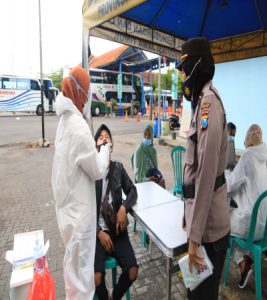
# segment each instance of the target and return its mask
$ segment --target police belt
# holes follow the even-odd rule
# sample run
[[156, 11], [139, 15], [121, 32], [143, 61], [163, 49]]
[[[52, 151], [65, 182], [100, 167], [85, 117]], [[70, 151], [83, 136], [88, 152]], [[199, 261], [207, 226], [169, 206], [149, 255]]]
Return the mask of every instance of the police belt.
[[[195, 197], [195, 184], [191, 184], [187, 185], [183, 184], [182, 188], [183, 192], [183, 197], [186, 199], [191, 199]], [[214, 188], [214, 192], [215, 191], [222, 186], [225, 182], [225, 178], [224, 173], [215, 178], [216, 179]]]

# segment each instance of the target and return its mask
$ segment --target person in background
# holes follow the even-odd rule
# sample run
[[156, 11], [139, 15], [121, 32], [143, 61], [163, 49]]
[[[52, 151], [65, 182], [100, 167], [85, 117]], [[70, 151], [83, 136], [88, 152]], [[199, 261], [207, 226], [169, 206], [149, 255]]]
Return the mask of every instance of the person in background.
[[228, 140], [228, 152], [227, 165], [227, 169], [232, 170], [233, 170], [235, 166], [237, 161], [236, 159], [235, 144], [236, 126], [231, 122], [229, 122], [228, 124], [227, 122]]
[[236, 133], [236, 125], [234, 123], [230, 122], [227, 123], [228, 139], [229, 141], [234, 140]]
[[57, 129], [55, 143], [55, 150], [52, 173], [52, 185], [55, 202], [57, 221], [59, 229], [65, 248], [64, 261], [63, 265], [66, 295], [67, 300], [80, 299], [93, 299], [95, 287], [94, 282], [94, 264], [96, 233], [96, 211], [95, 180], [102, 178], [106, 172], [109, 165], [109, 159], [111, 151], [111, 144], [101, 147], [101, 152], [96, 152], [95, 143], [86, 120], [88, 108], [87, 96], [90, 82], [87, 72], [82, 67], [75, 67], [70, 71], [70, 76], [63, 79], [62, 84], [62, 93], [59, 94], [56, 100], [56, 113], [60, 117]]
[[[122, 269], [122, 273], [116, 286], [114, 287], [111, 300], [121, 299], [127, 290], [137, 278], [138, 267], [134, 252], [128, 236], [127, 225], [127, 213], [137, 201], [137, 191], [135, 187], [121, 163], [117, 161], [110, 161], [109, 168], [101, 180], [96, 181], [97, 217], [97, 234], [95, 260], [95, 276], [96, 294], [99, 300], [105, 300], [110, 299], [108, 293], [105, 282], [105, 259], [109, 256], [114, 256], [117, 260]], [[97, 131], [95, 135], [95, 139], [98, 150], [102, 148], [105, 143], [113, 143], [111, 133], [109, 129], [106, 125], [102, 124]], [[104, 212], [104, 201], [107, 201], [114, 212], [114, 226], [110, 226], [109, 220], [106, 220], [107, 217]], [[122, 199], [122, 190], [126, 196], [125, 200]]]
[[206, 299], [213, 300], [218, 299], [220, 277], [222, 272], [229, 242], [230, 222], [224, 171], [226, 167], [227, 145], [228, 147], [226, 120], [223, 104], [218, 92], [213, 86], [212, 81], [215, 70], [214, 62], [209, 43], [206, 38], [198, 37], [186, 41], [182, 46], [180, 63], [178, 68], [182, 73], [183, 78], [182, 89], [185, 99], [191, 102], [192, 116], [188, 137], [183, 182], [183, 193], [185, 205], [185, 212], [184, 225], [188, 239], [189, 267], [191, 272], [193, 265], [200, 273], [204, 268], [204, 261], [198, 247], [201, 243], [205, 247], [207, 254], [213, 265], [213, 274], [206, 279], [192, 291], [188, 290], [188, 299]]
[[[254, 204], [260, 194], [267, 189], [267, 148], [262, 139], [262, 131], [259, 125], [253, 124], [248, 129], [245, 140], [245, 151], [239, 160], [236, 166], [232, 172], [226, 170], [227, 190], [229, 195], [235, 200], [239, 207], [231, 211], [231, 234], [242, 238], [246, 238], [249, 230], [250, 220]], [[240, 276], [239, 287], [243, 288], [247, 285], [248, 280], [252, 273], [252, 260], [246, 251], [236, 246], [233, 250], [233, 255], [234, 261], [238, 264], [240, 271]], [[265, 201], [261, 203], [258, 215], [255, 234], [255, 240], [262, 239], [267, 215], [267, 202]]]
[[158, 167], [157, 153], [155, 147], [154, 149], [153, 140], [153, 129], [152, 125], [146, 125], [144, 129], [144, 133], [142, 142], [141, 143], [136, 150], [134, 154], [134, 172], [136, 184], [137, 183], [149, 181], [149, 179], [146, 175], [149, 169], [157, 169]]

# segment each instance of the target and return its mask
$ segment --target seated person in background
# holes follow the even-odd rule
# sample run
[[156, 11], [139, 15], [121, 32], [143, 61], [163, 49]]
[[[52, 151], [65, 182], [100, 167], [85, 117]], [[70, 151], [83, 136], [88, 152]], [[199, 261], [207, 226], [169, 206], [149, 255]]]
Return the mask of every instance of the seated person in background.
[[[227, 189], [228, 193], [237, 203], [238, 207], [231, 212], [231, 234], [242, 238], [246, 238], [249, 230], [250, 220], [254, 204], [260, 194], [267, 189], [267, 147], [262, 141], [262, 129], [257, 125], [253, 125], [248, 128], [245, 140], [245, 151], [239, 160], [236, 166], [232, 172], [226, 170]], [[242, 250], [236, 246], [233, 251], [233, 260], [239, 265], [241, 277], [239, 284], [240, 289], [245, 287], [252, 272], [252, 265], [253, 261], [243, 249]], [[255, 240], [262, 239], [266, 220], [267, 210], [267, 205], [266, 201], [263, 201], [259, 210], [255, 234]]]
[[165, 188], [165, 182], [160, 171], [156, 168], [158, 168], [157, 154], [156, 150], [153, 145], [153, 129], [152, 125], [146, 125], [144, 129], [144, 134], [143, 139], [141, 143], [136, 150], [134, 156], [134, 166], [135, 182], [137, 183], [149, 181], [154, 181], [160, 185]]
[[233, 170], [236, 164], [236, 160], [235, 145], [234, 139], [235, 139], [236, 130], [236, 126], [231, 122], [229, 122], [228, 124], [227, 122], [228, 138], [228, 154], [227, 169]]
[[[114, 300], [121, 299], [127, 290], [137, 278], [138, 266], [132, 246], [129, 239], [127, 228], [128, 222], [127, 217], [127, 213], [137, 201], [137, 193], [136, 188], [129, 177], [121, 163], [117, 161], [110, 161], [110, 165], [108, 171], [101, 180], [96, 181], [97, 218], [97, 234], [95, 258], [95, 279], [96, 293], [99, 300], [113, 299]], [[122, 273], [117, 284], [114, 288], [111, 299], [109, 297], [105, 282], [105, 259], [109, 256], [115, 257], [122, 269]], [[101, 146], [111, 142], [112, 144], [112, 138], [110, 130], [106, 125], [102, 124], [97, 131], [95, 135], [96, 144], [99, 152]], [[122, 198], [122, 189], [126, 197], [125, 201]]]

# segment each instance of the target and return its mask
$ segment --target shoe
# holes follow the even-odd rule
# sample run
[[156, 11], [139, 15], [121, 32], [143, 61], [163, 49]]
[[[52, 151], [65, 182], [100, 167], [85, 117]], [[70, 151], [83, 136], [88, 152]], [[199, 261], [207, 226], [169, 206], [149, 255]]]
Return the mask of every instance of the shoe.
[[248, 256], [245, 256], [245, 266], [244, 270], [241, 274], [241, 279], [238, 284], [239, 288], [242, 289], [246, 286], [250, 277], [253, 272], [253, 271], [252, 267], [253, 263], [252, 259]]

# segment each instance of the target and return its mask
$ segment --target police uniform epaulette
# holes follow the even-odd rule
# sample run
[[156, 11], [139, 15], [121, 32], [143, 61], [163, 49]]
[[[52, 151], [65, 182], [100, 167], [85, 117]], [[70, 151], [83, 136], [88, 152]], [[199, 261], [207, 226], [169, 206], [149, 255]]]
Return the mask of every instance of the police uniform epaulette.
[[224, 107], [222, 101], [220, 97], [216, 91], [217, 90], [214, 90], [212, 86], [210, 86], [210, 90], [213, 92], [216, 97], [220, 102], [224, 112], [224, 117], [223, 128], [225, 128], [226, 124], [226, 115]]

